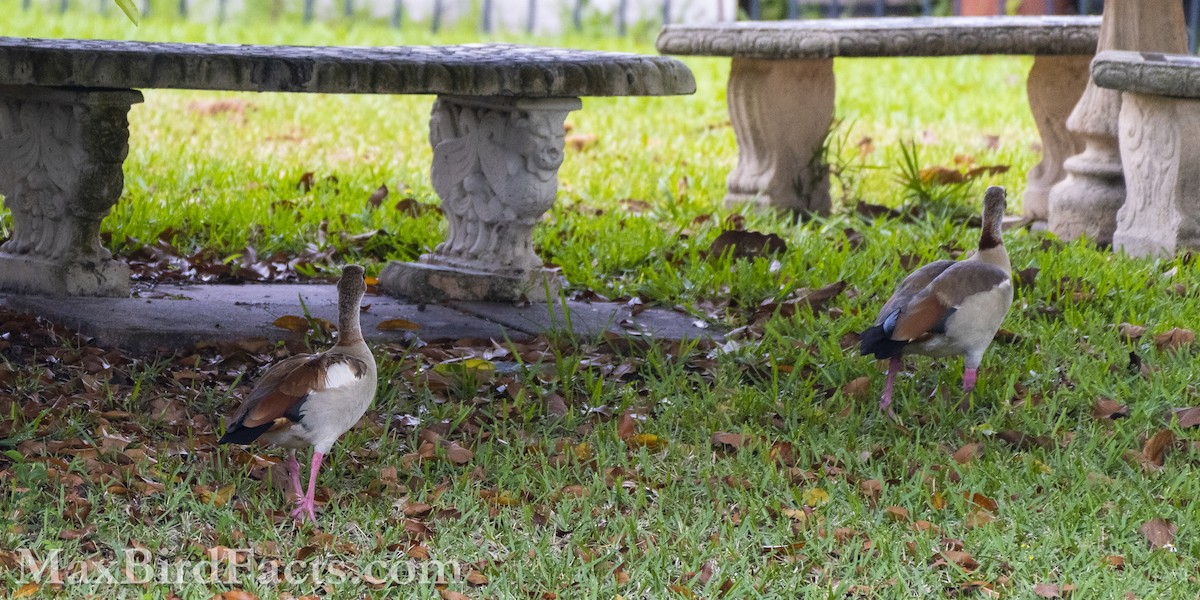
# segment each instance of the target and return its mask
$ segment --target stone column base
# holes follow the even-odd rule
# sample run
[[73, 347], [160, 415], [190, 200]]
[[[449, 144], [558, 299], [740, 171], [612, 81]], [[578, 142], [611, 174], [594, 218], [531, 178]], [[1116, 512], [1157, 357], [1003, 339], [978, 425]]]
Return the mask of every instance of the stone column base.
[[17, 293], [47, 295], [86, 296], [128, 296], [130, 288], [129, 284], [130, 268], [122, 262], [110, 259], [97, 261], [65, 262], [52, 261], [29, 255], [16, 255], [0, 251], [0, 273], [3, 273], [2, 289]]
[[446, 240], [414, 263], [388, 263], [380, 277], [380, 287], [385, 292], [421, 302], [464, 301], [512, 302], [522, 299], [544, 301], [560, 292], [559, 272], [546, 268], [535, 252], [531, 231], [556, 200], [558, 169], [563, 159], [565, 117], [582, 106], [579, 98], [549, 98], [463, 97], [442, 95], [434, 104], [430, 124], [430, 140], [433, 150], [431, 177], [449, 227]]
[[1117, 214], [1113, 246], [1133, 256], [1172, 255], [1178, 250], [1200, 248], [1200, 161], [1200, 100], [1164, 97], [1125, 92], [1122, 96], [1119, 137], [1122, 162], [1124, 166], [1127, 197]]
[[1027, 185], [1023, 200], [1024, 216], [1035, 221], [1046, 221], [1049, 216], [1049, 197], [1051, 188], [1065, 177], [1064, 160], [1084, 150], [1083, 142], [1067, 129], [1067, 119], [1085, 91], [1091, 55], [1067, 55], [1063, 56], [1036, 56], [1027, 79], [1027, 95], [1032, 115], [1041, 137], [1043, 158], [1027, 175]]
[[51, 295], [120, 296], [129, 295], [129, 267], [111, 258], [111, 253], [100, 244], [99, 224], [119, 198], [123, 185], [122, 165], [128, 150], [128, 113], [132, 104], [142, 101], [141, 93], [131, 90], [78, 90], [32, 86], [0, 86], [0, 193], [13, 216], [13, 236], [0, 247], [0, 290]]
[[560, 273], [556, 270], [543, 268], [530, 271], [522, 276], [480, 271], [419, 262], [404, 263], [391, 261], [379, 276], [379, 288], [390, 295], [403, 297], [419, 303], [438, 303], [452, 300], [509, 303], [524, 300], [535, 302], [546, 302], [560, 294], [562, 288]]
[[822, 155], [824, 144], [832, 123], [835, 101], [835, 83], [832, 59], [798, 60], [775, 60], [735, 57], [732, 62], [727, 94], [729, 112], [738, 147], [738, 163], [727, 179], [726, 206], [732, 209], [749, 201], [759, 206], [817, 214], [828, 214], [831, 208], [828, 167]]

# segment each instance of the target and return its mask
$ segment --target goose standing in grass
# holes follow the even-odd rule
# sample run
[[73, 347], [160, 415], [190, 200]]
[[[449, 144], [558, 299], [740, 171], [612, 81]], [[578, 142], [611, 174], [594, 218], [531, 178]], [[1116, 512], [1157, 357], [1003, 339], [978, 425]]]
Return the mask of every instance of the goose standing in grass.
[[[339, 437], [358, 421], [371, 403], [377, 387], [377, 370], [375, 360], [363, 337], [360, 324], [360, 304], [365, 292], [364, 268], [357, 265], [346, 265], [337, 284], [339, 319], [337, 344], [323, 353], [292, 356], [270, 366], [260, 379], [246, 402], [230, 417], [229, 424], [219, 443], [247, 444], [259, 440], [288, 449], [288, 472], [297, 504], [291, 515], [299, 521], [316, 520], [314, 494], [322, 460]], [[302, 494], [296, 450], [313, 447], [307, 491]]]
[[963, 261], [941, 260], [925, 265], [905, 278], [882, 308], [873, 326], [863, 332], [861, 338], [861, 354], [889, 360], [888, 373], [879, 409], [895, 419], [891, 406], [895, 376], [902, 366], [902, 354], [913, 353], [937, 357], [962, 355], [964, 359], [963, 389], [968, 395], [974, 388], [982, 357], [1002, 323], [1012, 302], [1013, 292], [1010, 261], [1001, 236], [1002, 222], [1006, 207], [1006, 193], [1004, 188], [992, 185], [985, 193], [982, 230], [978, 251]]

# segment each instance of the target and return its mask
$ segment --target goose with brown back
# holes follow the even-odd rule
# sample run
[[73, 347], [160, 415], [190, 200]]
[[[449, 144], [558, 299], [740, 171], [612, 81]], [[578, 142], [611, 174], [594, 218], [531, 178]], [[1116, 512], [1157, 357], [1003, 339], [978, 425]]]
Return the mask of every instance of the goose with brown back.
[[[323, 459], [340, 436], [354, 426], [368, 408], [375, 394], [377, 383], [377, 370], [375, 360], [362, 335], [359, 316], [360, 304], [365, 292], [365, 275], [362, 266], [346, 265], [337, 284], [339, 320], [337, 343], [325, 352], [292, 356], [270, 366], [257, 383], [249, 397], [229, 419], [227, 428], [219, 443], [249, 444], [258, 440], [288, 449], [288, 472], [292, 490], [296, 497], [296, 507], [290, 514], [299, 521], [310, 519], [315, 522], [315, 493], [319, 470]], [[307, 491], [302, 492], [296, 450], [313, 447]]]
[[891, 406], [893, 386], [897, 372], [902, 368], [902, 355], [910, 353], [939, 357], [964, 356], [963, 391], [969, 394], [974, 388], [982, 357], [1002, 323], [1012, 302], [1013, 292], [1010, 261], [1001, 236], [1002, 222], [1006, 208], [1006, 193], [1004, 188], [992, 185], [985, 193], [982, 229], [978, 250], [963, 261], [941, 260], [926, 265], [904, 278], [880, 311], [874, 325], [863, 332], [861, 338], [861, 354], [889, 360], [888, 374], [879, 408], [895, 419]]

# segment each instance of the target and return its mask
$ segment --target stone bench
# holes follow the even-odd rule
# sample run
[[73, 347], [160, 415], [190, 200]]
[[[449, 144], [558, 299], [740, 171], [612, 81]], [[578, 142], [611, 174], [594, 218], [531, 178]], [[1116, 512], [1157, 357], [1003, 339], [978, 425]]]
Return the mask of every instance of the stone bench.
[[723, 23], [706, 25], [668, 25], [660, 32], [656, 47], [664, 54], [733, 57], [727, 95], [730, 116], [739, 149], [737, 165], [728, 177], [726, 203], [755, 202], [761, 205], [825, 214], [831, 207], [827, 166], [823, 164], [820, 150], [832, 124], [835, 96], [834, 57], [924, 57], [991, 54], [1036, 56], [1026, 84], [1030, 106], [1042, 140], [1043, 160], [1029, 173], [1024, 202], [1026, 215], [1039, 220], [1047, 219], [1049, 188], [1063, 176], [1062, 162], [1083, 147], [1066, 129], [1066, 120], [1087, 84], [1089, 61], [1097, 46], [1100, 17], [919, 17]]
[[0, 290], [57, 295], [129, 295], [129, 269], [100, 245], [99, 224], [120, 196], [123, 185], [122, 165], [128, 150], [128, 111], [143, 98], [138, 89], [157, 88], [270, 92], [402, 94], [435, 94], [429, 131], [433, 153], [431, 177], [450, 227], [447, 239], [415, 263], [389, 263], [380, 278], [383, 290], [419, 301], [540, 299], [558, 281], [533, 250], [531, 230], [556, 199], [558, 169], [563, 159], [565, 117], [582, 106], [580, 97], [688, 94], [695, 91], [695, 81], [684, 64], [666, 57], [495, 44], [422, 47], [291, 47], [0, 38], [0, 191], [13, 215], [13, 235], [0, 249]]
[[1092, 64], [1092, 77], [1097, 86], [1122, 91], [1117, 134], [1125, 183], [1125, 201], [1116, 212], [1116, 227], [1112, 239], [1114, 246], [1132, 255], [1170, 255], [1181, 249], [1200, 249], [1200, 59], [1194, 56], [1118, 51], [1106, 51], [1098, 54]]

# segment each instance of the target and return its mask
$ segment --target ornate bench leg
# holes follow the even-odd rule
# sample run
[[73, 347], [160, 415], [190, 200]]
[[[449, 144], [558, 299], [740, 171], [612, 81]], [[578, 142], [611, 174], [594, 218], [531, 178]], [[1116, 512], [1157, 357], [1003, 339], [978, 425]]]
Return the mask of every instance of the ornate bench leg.
[[1118, 212], [1116, 230], [1113, 237], [1114, 246], [1132, 255], [1170, 255], [1180, 248], [1200, 249], [1200, 100], [1175, 99], [1139, 94], [1123, 93], [1119, 137], [1127, 193], [1125, 202]]
[[[1067, 122], [1068, 129], [1082, 137], [1085, 147], [1082, 152], [1067, 159], [1064, 164], [1068, 175], [1051, 189], [1049, 229], [1061, 238], [1072, 239], [1084, 235], [1101, 245], [1112, 244], [1117, 212], [1125, 201], [1126, 192], [1117, 137], [1121, 98], [1119, 91], [1100, 88], [1090, 81]], [[1186, 53], [1187, 37], [1182, 5], [1176, 0], [1119, 0], [1105, 3], [1097, 51], [1120, 49], [1170, 53]]]
[[1072, 112], [1067, 124], [1069, 130], [1077, 135], [1084, 143], [1084, 150], [1063, 162], [1067, 175], [1051, 189], [1049, 196], [1049, 229], [1063, 239], [1074, 239], [1083, 235], [1100, 245], [1110, 244], [1115, 226], [1115, 215], [1125, 198], [1125, 189], [1116, 135], [1119, 110], [1119, 92], [1100, 88], [1089, 82], [1084, 93]]
[[828, 213], [831, 206], [828, 169], [820, 152], [831, 125], [834, 111], [835, 85], [832, 59], [814, 60], [778, 60], [733, 58], [727, 94], [730, 116], [738, 146], [738, 166], [728, 175], [726, 205], [732, 207], [743, 202], [753, 202], [759, 205], [822, 214]]
[[379, 279], [382, 290], [424, 303], [448, 300], [513, 301], [522, 297], [536, 301], [547, 300], [546, 293], [558, 294], [557, 272], [546, 268], [533, 250], [531, 231], [557, 198], [557, 171], [563, 159], [565, 117], [582, 106], [578, 98], [537, 99], [439, 96], [434, 105], [430, 125], [430, 142], [433, 148], [431, 179], [449, 226], [447, 239], [414, 263], [389, 262]]
[[1066, 175], [1062, 165], [1066, 159], [1082, 151], [1085, 145], [1067, 129], [1066, 121], [1086, 88], [1091, 55], [1067, 56], [1036, 56], [1027, 80], [1027, 94], [1032, 114], [1042, 140], [1043, 158], [1028, 174], [1023, 203], [1025, 217], [1044, 222], [1049, 218], [1049, 190]]
[[131, 105], [142, 101], [141, 93], [132, 90], [80, 91], [26, 86], [0, 86], [0, 191], [13, 215], [13, 234], [0, 248], [0, 290], [57, 295], [123, 296], [129, 294], [129, 268], [113, 258], [100, 244], [99, 224], [119, 198], [123, 185], [122, 164], [128, 150], [128, 112]]

